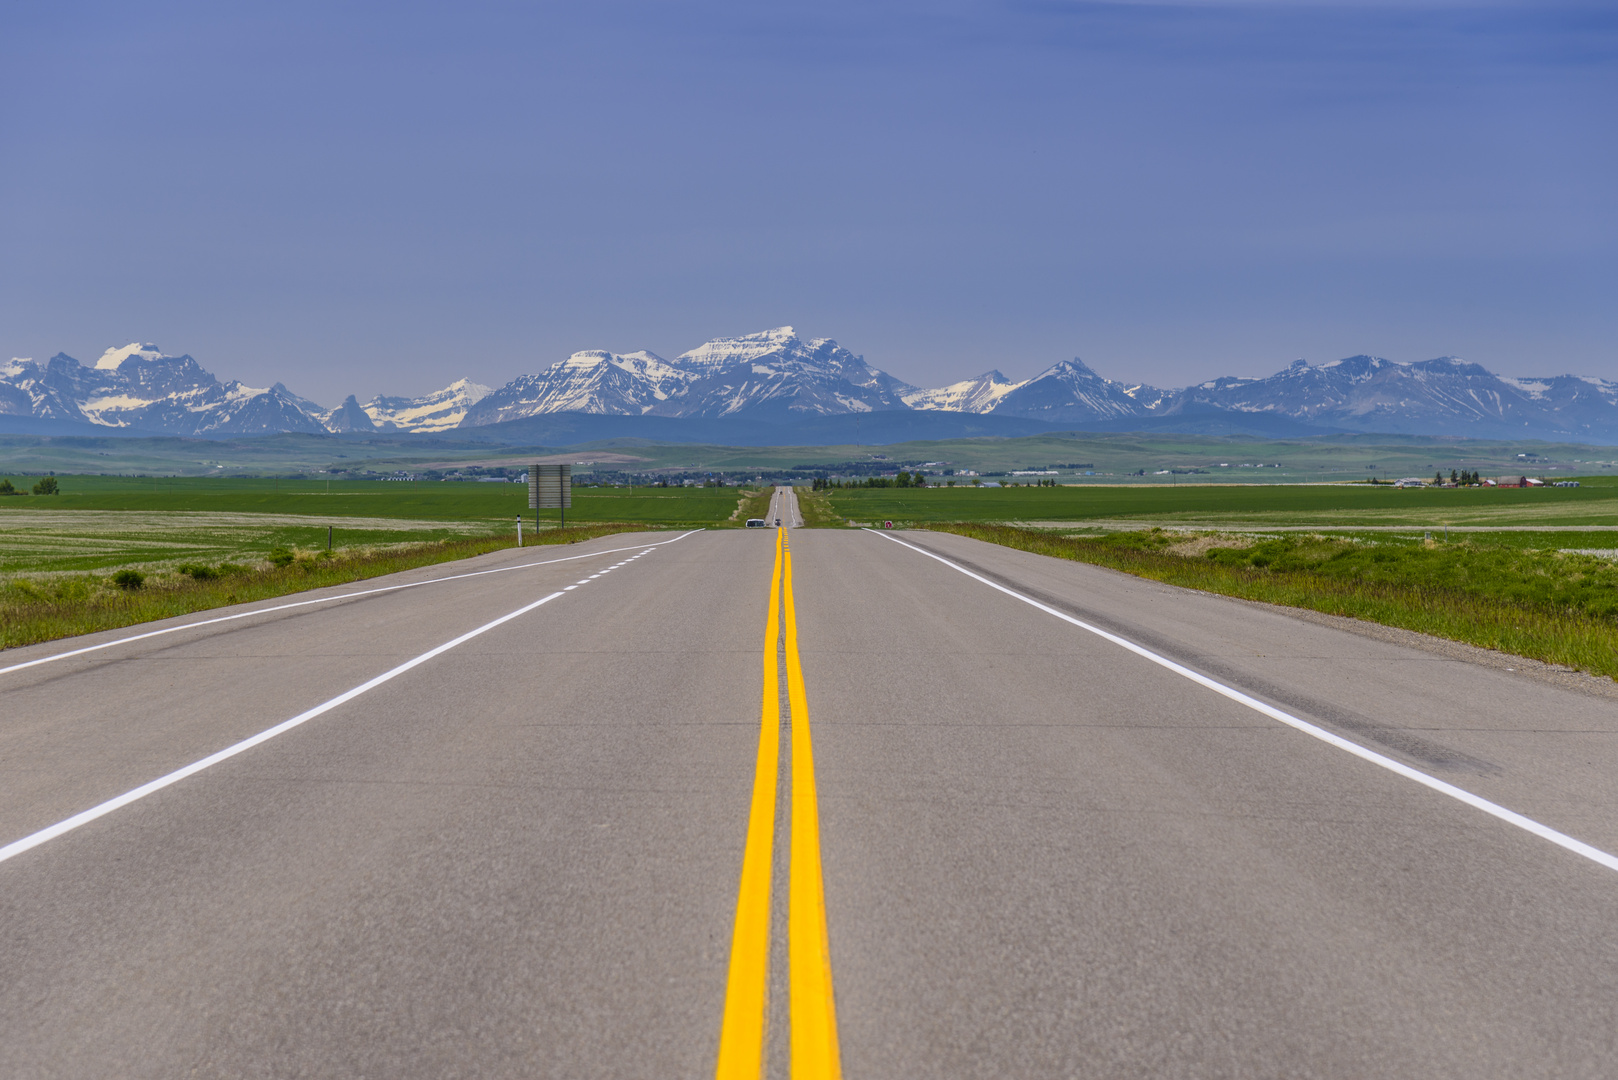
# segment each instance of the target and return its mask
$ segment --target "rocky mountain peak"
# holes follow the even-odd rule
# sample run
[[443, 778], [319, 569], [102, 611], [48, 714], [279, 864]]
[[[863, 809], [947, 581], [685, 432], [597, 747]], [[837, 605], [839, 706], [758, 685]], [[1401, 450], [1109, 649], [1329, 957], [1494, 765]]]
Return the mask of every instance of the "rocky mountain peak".
[[464, 377], [435, 393], [413, 398], [379, 396], [361, 405], [353, 394], [330, 411], [277, 383], [266, 390], [218, 380], [188, 355], [168, 356], [148, 342], [107, 349], [92, 368], [61, 352], [43, 364], [19, 357], [0, 367], [0, 413], [175, 434], [386, 430], [431, 432], [557, 413], [703, 418], [831, 415], [902, 410], [990, 414], [1071, 426], [1179, 423], [1179, 417], [1267, 416], [1259, 430], [1298, 433], [1332, 430], [1495, 437], [1547, 437], [1618, 441], [1618, 382], [1570, 375], [1507, 379], [1454, 355], [1407, 363], [1364, 354], [1318, 364], [1300, 358], [1267, 378], [1222, 376], [1176, 392], [1104, 378], [1078, 357], [1058, 362], [1026, 380], [1014, 381], [998, 370], [935, 389], [912, 387], [828, 338], [803, 339], [791, 325], [713, 340], [668, 360], [648, 351], [583, 350], [494, 390]]
[[132, 343], [120, 348], [110, 348], [105, 350], [94, 366], [97, 370], [118, 370], [125, 361], [132, 358], [151, 361], [167, 358], [156, 345], [147, 343]]

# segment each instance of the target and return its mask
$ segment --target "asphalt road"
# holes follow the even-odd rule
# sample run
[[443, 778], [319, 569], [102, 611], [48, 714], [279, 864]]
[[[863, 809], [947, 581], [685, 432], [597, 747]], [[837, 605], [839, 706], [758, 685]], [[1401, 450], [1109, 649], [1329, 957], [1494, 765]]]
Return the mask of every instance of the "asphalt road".
[[769, 520], [772, 525], [777, 524], [785, 528], [801, 528], [803, 523], [795, 491], [792, 487], [776, 487], [772, 496], [769, 512]]
[[[829, 962], [843, 1074], [848, 1077], [1599, 1077], [1618, 1073], [1618, 872], [1529, 828], [1618, 853], [1618, 704], [1243, 604], [944, 535], [803, 530], [789, 532], [797, 640], [812, 731]], [[608, 537], [569, 548], [525, 549], [245, 608], [266, 613], [129, 642], [125, 638], [234, 611], [0, 653], [0, 747], [0, 845], [11, 844], [395, 673], [259, 744], [25, 849], [0, 849], [0, 1077], [712, 1077], [758, 756], [765, 621], [777, 536], [774, 529]], [[785, 1076], [784, 918], [773, 918], [770, 1076]], [[1305, 731], [1050, 612], [1078, 619], [1322, 733]], [[1510, 822], [1394, 770], [1388, 762], [1525, 816]], [[774, 896], [785, 895], [787, 812], [777, 824]], [[783, 739], [778, 806], [787, 811], [791, 744]], [[20, 669], [13, 666], [112, 641], [125, 643]]]

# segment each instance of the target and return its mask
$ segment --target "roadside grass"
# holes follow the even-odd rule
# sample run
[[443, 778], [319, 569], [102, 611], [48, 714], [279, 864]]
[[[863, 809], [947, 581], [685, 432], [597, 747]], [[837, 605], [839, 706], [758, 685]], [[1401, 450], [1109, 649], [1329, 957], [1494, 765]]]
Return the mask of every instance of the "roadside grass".
[[1308, 609], [1381, 623], [1618, 679], [1618, 564], [1593, 556], [1464, 542], [1445, 544], [1367, 542], [1344, 538], [1298, 535], [1263, 538], [1183, 534], [1158, 529], [1082, 537], [971, 521], [923, 526], [1026, 551], [1103, 566], [1160, 582], [1246, 599]]
[[773, 494], [773, 487], [765, 487], [761, 489], [749, 489], [743, 492], [731, 520], [744, 526], [747, 520], [755, 518], [762, 519], [767, 517]]
[[[192, 562], [164, 574], [145, 574], [127, 569], [108, 575], [89, 573], [13, 577], [0, 583], [0, 649], [137, 624], [232, 604], [268, 599], [311, 589], [357, 581], [474, 556], [514, 546], [514, 537], [502, 535], [431, 541], [382, 548], [356, 548], [331, 553], [285, 547], [273, 550], [267, 563], [253, 566], [213, 561]], [[525, 546], [559, 545], [647, 527], [641, 524], [599, 523], [525, 535]], [[130, 583], [126, 588], [115, 583], [117, 576]]]
[[846, 518], [833, 508], [828, 492], [800, 486], [795, 489], [803, 525], [810, 528], [846, 526]]

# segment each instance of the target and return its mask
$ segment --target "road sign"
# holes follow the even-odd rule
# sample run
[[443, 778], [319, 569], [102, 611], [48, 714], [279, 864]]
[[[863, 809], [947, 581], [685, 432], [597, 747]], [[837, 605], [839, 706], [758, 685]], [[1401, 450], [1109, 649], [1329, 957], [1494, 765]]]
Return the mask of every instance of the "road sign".
[[529, 470], [529, 508], [534, 509], [560, 509], [571, 508], [571, 464], [544, 464], [534, 463]]

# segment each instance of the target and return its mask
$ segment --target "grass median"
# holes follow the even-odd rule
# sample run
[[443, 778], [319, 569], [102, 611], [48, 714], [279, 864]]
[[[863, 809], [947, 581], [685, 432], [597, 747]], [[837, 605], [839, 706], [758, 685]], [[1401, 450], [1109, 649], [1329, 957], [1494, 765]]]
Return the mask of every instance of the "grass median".
[[1168, 584], [1376, 622], [1618, 679], [1618, 564], [1595, 556], [1474, 543], [1396, 544], [1317, 536], [1253, 537], [1185, 534], [1156, 529], [1096, 536], [1068, 536], [1040, 530], [975, 523], [940, 523], [920, 527], [970, 537], [1025, 551], [1099, 565]]
[[[0, 584], [0, 648], [9, 648], [162, 619], [238, 603], [252, 602], [476, 556], [515, 546], [512, 536], [487, 536], [333, 552], [285, 550], [273, 553], [270, 563], [246, 566], [228, 562], [188, 564], [162, 576], [125, 570], [112, 574], [76, 574], [12, 579]], [[562, 545], [621, 532], [646, 530], [647, 525], [597, 523], [528, 535], [526, 546]]]

